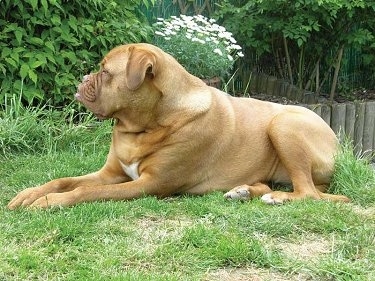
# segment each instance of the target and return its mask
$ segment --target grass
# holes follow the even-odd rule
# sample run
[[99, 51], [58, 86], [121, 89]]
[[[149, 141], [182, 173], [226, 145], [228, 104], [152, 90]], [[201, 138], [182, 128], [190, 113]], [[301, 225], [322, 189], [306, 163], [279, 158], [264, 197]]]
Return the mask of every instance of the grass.
[[99, 142], [108, 140], [110, 137], [110, 130], [111, 122], [107, 121], [104, 125], [99, 126], [100, 124], [90, 113], [77, 113], [73, 105], [69, 104], [62, 110], [58, 110], [45, 106], [24, 108], [16, 96], [6, 100], [2, 111], [0, 106], [0, 155], [5, 157], [9, 154], [17, 153], [41, 153], [46, 154], [58, 151], [64, 149], [85, 149], [85, 147], [96, 146]]
[[[233, 202], [224, 200], [220, 192], [198, 197], [184, 196], [159, 200], [151, 197], [123, 202], [101, 202], [81, 204], [70, 208], [56, 208], [45, 210], [25, 210], [7, 211], [6, 204], [17, 192], [27, 187], [37, 185], [57, 177], [78, 175], [93, 171], [101, 167], [106, 157], [110, 135], [110, 123], [102, 123], [93, 130], [91, 117], [86, 115], [83, 123], [76, 124], [66, 111], [58, 114], [59, 118], [53, 118], [57, 113], [49, 110], [33, 109], [23, 109], [16, 113], [0, 115], [3, 126], [0, 132], [1, 153], [0, 180], [0, 280], [221, 280], [375, 280], [375, 204], [374, 173], [366, 159], [354, 155], [350, 146], [346, 143], [337, 158], [336, 172], [331, 187], [332, 192], [342, 193], [353, 199], [350, 204], [305, 200], [278, 206], [268, 206], [257, 200], [246, 202]], [[12, 126], [17, 126], [12, 132], [6, 131]], [[39, 132], [30, 135], [29, 130]]]

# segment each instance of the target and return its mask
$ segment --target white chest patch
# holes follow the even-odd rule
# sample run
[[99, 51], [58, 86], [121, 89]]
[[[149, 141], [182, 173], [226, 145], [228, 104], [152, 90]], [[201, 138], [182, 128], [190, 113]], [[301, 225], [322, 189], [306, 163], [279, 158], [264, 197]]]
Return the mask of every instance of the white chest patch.
[[129, 165], [127, 165], [123, 164], [120, 160], [120, 163], [124, 172], [131, 178], [134, 180], [138, 179], [139, 177], [138, 169], [139, 163], [140, 162], [136, 162]]

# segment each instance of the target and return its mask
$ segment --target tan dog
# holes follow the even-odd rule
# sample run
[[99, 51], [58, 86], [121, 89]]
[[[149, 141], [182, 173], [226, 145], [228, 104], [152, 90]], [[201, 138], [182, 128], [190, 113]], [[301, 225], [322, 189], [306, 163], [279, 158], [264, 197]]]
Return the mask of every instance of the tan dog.
[[[235, 98], [206, 85], [198, 78], [190, 74], [173, 58], [155, 46], [144, 44], [130, 44], [115, 48], [102, 60], [100, 72], [84, 77], [75, 97], [100, 118], [114, 118], [116, 122], [109, 154], [104, 167], [98, 171], [84, 176], [57, 179], [40, 186], [26, 189], [18, 194], [7, 206], [11, 209], [21, 206], [44, 207], [60, 205], [67, 206], [82, 202], [98, 200], [120, 200], [138, 198], [147, 195], [162, 197], [178, 194], [204, 194], [214, 190], [229, 191], [224, 196], [228, 198], [243, 199], [261, 196], [264, 202], [271, 204], [302, 198], [327, 199], [337, 201], [350, 201], [346, 196], [323, 193], [329, 183], [334, 167], [334, 158], [338, 143], [334, 133], [322, 119], [310, 110], [296, 106], [287, 106], [245, 98]], [[265, 183], [272, 182], [292, 182], [293, 192], [272, 191]]]

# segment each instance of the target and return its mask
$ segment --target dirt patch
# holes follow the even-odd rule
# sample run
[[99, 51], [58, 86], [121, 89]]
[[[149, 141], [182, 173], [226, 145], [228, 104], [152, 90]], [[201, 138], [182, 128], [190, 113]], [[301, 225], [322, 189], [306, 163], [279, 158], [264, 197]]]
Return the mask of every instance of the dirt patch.
[[282, 252], [284, 254], [289, 257], [296, 259], [302, 260], [304, 261], [309, 260], [313, 261], [319, 259], [321, 256], [330, 252], [330, 242], [322, 238], [318, 237], [309, 237], [309, 239], [305, 239], [294, 242], [280, 242], [278, 247]]
[[[223, 268], [215, 270], [211, 270], [207, 272], [203, 279], [205, 281], [217, 280], [226, 281], [289, 281], [312, 280], [312, 277], [305, 272], [290, 274], [278, 272], [271, 269], [265, 269], [254, 267], [248, 267], [244, 268]], [[272, 240], [271, 245], [275, 246], [284, 255], [289, 259], [296, 260], [316, 262], [321, 256], [330, 252], [330, 242], [318, 236], [312, 236], [307, 239], [291, 242], [279, 239], [266, 238]]]
[[365, 208], [355, 205], [353, 205], [353, 211], [358, 214], [362, 216], [364, 216], [370, 218], [374, 218], [375, 216], [375, 207], [369, 207]]
[[278, 96], [272, 96], [264, 94], [257, 94], [259, 93], [250, 95], [251, 98], [254, 98], [260, 100], [272, 102], [287, 105], [296, 105], [300, 104], [300, 102], [288, 99], [289, 98]]
[[[337, 103], [341, 103], [357, 101], [368, 101], [375, 100], [375, 90], [358, 89], [360, 90], [356, 90], [349, 94], [340, 94], [336, 95], [334, 101]], [[271, 96], [266, 94], [258, 93], [251, 93], [250, 97], [255, 99], [273, 102], [286, 105], [297, 105], [302, 103], [280, 96]], [[328, 104], [329, 95], [321, 95], [319, 99], [320, 103], [324, 103], [325, 100]], [[238, 93], [237, 96], [241, 96]]]
[[335, 101], [341, 103], [339, 102], [355, 101], [353, 100], [360, 101], [366, 101], [375, 100], [375, 89], [371, 90], [363, 89], [358, 89], [349, 94], [343, 95], [345, 94], [340, 94], [335, 97]]
[[214, 281], [218, 280], [225, 281], [291, 281], [310, 280], [309, 276], [303, 275], [305, 274], [286, 275], [276, 272], [270, 271], [272, 270], [261, 269], [254, 267], [249, 267], [245, 268], [225, 268], [209, 271], [205, 275], [202, 280], [205, 281]]
[[137, 222], [136, 232], [137, 236], [141, 237], [143, 243], [140, 245], [144, 251], [153, 251], [156, 245], [160, 244], [160, 241], [172, 238], [175, 239], [180, 237], [184, 232], [180, 230], [195, 223], [190, 219], [184, 218], [172, 219], [168, 219], [157, 217], [148, 216], [141, 219]]

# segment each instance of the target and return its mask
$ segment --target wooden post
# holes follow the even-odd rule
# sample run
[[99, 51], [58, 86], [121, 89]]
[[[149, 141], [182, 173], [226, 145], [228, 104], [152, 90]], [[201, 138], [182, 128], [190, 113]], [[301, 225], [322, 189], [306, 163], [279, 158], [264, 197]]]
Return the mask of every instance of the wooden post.
[[356, 104], [356, 114], [354, 132], [354, 150], [356, 154], [360, 154], [363, 150], [363, 132], [364, 128], [365, 112], [365, 103], [360, 103]]
[[278, 78], [275, 82], [275, 85], [273, 93], [274, 96], [282, 96], [283, 84], [283, 80], [279, 79]]
[[371, 102], [367, 102], [365, 108], [365, 118], [364, 122], [363, 139], [363, 152], [367, 154], [367, 153], [371, 153], [374, 148], [373, 142], [374, 138], [375, 115], [375, 102], [373, 101]]
[[259, 87], [258, 88], [258, 93], [265, 94], [267, 90], [267, 75], [263, 74], [261, 74], [259, 78], [260, 80], [258, 84], [259, 85], [261, 86]]
[[324, 121], [329, 125], [331, 125], [331, 107], [329, 105], [323, 104], [321, 106], [321, 116]]
[[331, 127], [333, 130], [338, 136], [341, 141], [344, 138], [345, 132], [344, 133], [345, 127], [345, 120], [346, 108], [346, 104], [333, 104], [332, 106]]
[[305, 91], [307, 90], [303, 91], [303, 96], [302, 94], [301, 102], [309, 104], [314, 104], [316, 103], [314, 93], [310, 91]]
[[300, 88], [296, 87], [296, 101], [300, 102], [304, 102], [304, 90]]
[[266, 89], [266, 94], [272, 96], [274, 92], [274, 90], [276, 83], [277, 78], [272, 76], [269, 76], [267, 80]]
[[259, 74], [255, 72], [253, 72], [251, 76], [250, 87], [250, 91], [256, 93], [258, 93], [258, 86], [257, 88]]
[[284, 81], [283, 81], [282, 85], [280, 89], [281, 89], [279, 96], [286, 97], [287, 97], [287, 95], [289, 87], [290, 84], [288, 82]]
[[354, 141], [354, 134], [355, 122], [356, 108], [354, 104], [352, 103], [347, 103], [346, 105], [346, 109], [345, 128], [345, 135], [349, 137]]
[[322, 106], [319, 104], [314, 104], [311, 108], [315, 113], [321, 117], [322, 115]]

